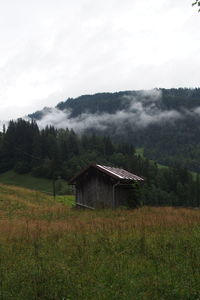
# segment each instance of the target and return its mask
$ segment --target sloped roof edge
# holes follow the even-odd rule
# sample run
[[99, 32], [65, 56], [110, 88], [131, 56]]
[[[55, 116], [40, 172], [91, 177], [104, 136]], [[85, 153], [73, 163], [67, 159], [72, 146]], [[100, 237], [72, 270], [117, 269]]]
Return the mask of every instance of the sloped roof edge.
[[121, 180], [124, 181], [144, 181], [144, 179], [143, 178], [129, 172], [125, 170], [120, 168], [116, 168], [108, 166], [98, 165], [100, 164], [93, 164], [95, 165], [90, 165], [79, 173], [70, 179], [69, 183], [72, 184], [74, 184], [75, 183], [77, 178], [78, 178], [88, 170], [93, 167], [97, 169], [111, 177], [115, 179]]

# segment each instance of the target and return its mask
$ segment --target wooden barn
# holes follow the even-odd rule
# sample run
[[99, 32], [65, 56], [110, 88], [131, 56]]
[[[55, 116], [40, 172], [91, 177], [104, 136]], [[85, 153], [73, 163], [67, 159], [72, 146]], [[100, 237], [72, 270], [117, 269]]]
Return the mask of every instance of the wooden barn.
[[128, 205], [132, 207], [136, 206], [136, 203], [134, 203], [134, 192], [133, 183], [143, 181], [144, 179], [125, 170], [96, 164], [97, 165], [91, 165], [81, 172], [72, 178], [69, 183], [75, 185], [76, 189], [76, 205], [85, 208], [95, 209], [96, 208], [116, 208], [120, 206], [124, 206]]

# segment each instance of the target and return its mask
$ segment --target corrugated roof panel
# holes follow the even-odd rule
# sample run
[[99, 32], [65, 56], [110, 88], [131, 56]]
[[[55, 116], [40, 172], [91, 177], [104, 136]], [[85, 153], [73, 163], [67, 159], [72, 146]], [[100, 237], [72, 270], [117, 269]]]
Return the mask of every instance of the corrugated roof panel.
[[77, 179], [78, 178], [91, 168], [95, 168], [108, 175], [113, 178], [118, 179], [122, 181], [144, 181], [144, 179], [123, 169], [119, 168], [115, 168], [113, 167], [96, 164], [97, 165], [91, 165], [89, 166], [71, 179], [69, 182], [69, 183], [73, 184]]
[[99, 165], [95, 165], [100, 169], [102, 169], [102, 171], [106, 171], [107, 172], [111, 174], [109, 175], [115, 175], [117, 178], [125, 180], [130, 180], [143, 181], [144, 179], [123, 169], [117, 168], [107, 166]]

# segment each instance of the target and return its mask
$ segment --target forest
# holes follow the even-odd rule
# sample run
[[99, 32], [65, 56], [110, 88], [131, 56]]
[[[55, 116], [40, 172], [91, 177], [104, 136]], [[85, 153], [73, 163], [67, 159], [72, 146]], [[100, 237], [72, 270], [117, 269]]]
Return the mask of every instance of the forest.
[[108, 136], [98, 136], [94, 133], [90, 134], [89, 133], [80, 135], [69, 129], [57, 129], [52, 126], [48, 126], [40, 130], [35, 120], [27, 121], [23, 119], [19, 119], [16, 121], [10, 121], [8, 127], [4, 129], [0, 136], [0, 172], [2, 173], [9, 170], [13, 170], [20, 174], [31, 173], [35, 177], [58, 178], [68, 180], [78, 172], [89, 165], [95, 163], [117, 167], [121, 167], [127, 170], [145, 178], [145, 184], [136, 188], [137, 200], [139, 204], [165, 206], [169, 205], [176, 206], [196, 207], [200, 205], [200, 179], [199, 174], [193, 174], [184, 167], [178, 165], [171, 167], [160, 168], [155, 162], [141, 156], [137, 154], [133, 145], [126, 143], [113, 142]]
[[93, 95], [84, 95], [77, 98], [69, 98], [65, 101], [58, 104], [55, 109], [46, 108], [28, 116], [43, 124], [54, 125], [54, 118], [49, 124], [45, 118], [57, 113], [57, 119], [59, 120], [59, 112], [65, 113], [64, 121], [56, 123], [55, 126], [61, 127], [66, 123], [68, 128], [74, 128], [76, 132], [83, 131], [80, 133], [94, 133], [98, 135], [109, 135], [112, 141], [116, 142], [120, 140], [125, 143], [130, 143], [135, 147], [143, 147], [145, 152], [145, 156], [158, 162], [172, 167], [178, 165], [196, 172], [200, 172], [200, 164], [199, 160], [200, 152], [200, 88], [192, 89], [181, 88], [177, 89], [158, 89], [147, 91], [128, 91], [112, 93], [101, 93]]

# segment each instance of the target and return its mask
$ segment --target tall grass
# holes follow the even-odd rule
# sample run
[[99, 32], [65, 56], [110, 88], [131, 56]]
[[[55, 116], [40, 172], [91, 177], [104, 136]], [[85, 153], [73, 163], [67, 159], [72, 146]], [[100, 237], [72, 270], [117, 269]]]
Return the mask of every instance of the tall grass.
[[[200, 299], [200, 211], [187, 209], [163, 208], [143, 208], [131, 211], [124, 210], [108, 211], [77, 211], [62, 204], [53, 202], [51, 198], [42, 198], [47, 196], [40, 194], [35, 198], [31, 191], [17, 188], [14, 194], [15, 188], [1, 187], [1, 191], [0, 218], [0, 299], [84, 299], [189, 299]], [[14, 206], [15, 202], [20, 203], [23, 207]]]

